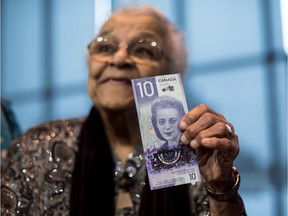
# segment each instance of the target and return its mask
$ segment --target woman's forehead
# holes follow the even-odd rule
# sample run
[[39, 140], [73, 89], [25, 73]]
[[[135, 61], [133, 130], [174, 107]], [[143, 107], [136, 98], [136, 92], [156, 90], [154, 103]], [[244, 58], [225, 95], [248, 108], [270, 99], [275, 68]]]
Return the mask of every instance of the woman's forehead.
[[114, 34], [123, 36], [128, 38], [141, 33], [142, 32], [148, 33], [155, 36], [156, 37], [163, 38], [164, 34], [165, 34], [165, 30], [163, 26], [163, 22], [161, 22], [155, 18], [151, 16], [147, 15], [135, 15], [123, 14], [119, 13], [121, 14], [116, 14], [111, 17], [110, 18], [103, 26], [101, 29], [100, 34], [104, 32], [110, 34]]
[[178, 116], [179, 113], [177, 109], [172, 107], [167, 108], [169, 107], [165, 108], [159, 109], [157, 111], [157, 116], [160, 117], [167, 117], [167, 116], [171, 117], [175, 115]]

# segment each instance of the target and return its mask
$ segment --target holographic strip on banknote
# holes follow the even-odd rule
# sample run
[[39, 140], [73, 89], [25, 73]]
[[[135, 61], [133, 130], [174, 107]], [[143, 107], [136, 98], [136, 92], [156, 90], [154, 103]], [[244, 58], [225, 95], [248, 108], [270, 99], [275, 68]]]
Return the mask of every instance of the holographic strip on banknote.
[[189, 146], [180, 144], [181, 131], [178, 126], [179, 121], [188, 110], [180, 74], [169, 74], [169, 75], [141, 78], [132, 80], [132, 84], [139, 122], [142, 141], [151, 190], [173, 186], [195, 182], [201, 180], [198, 164], [196, 157]]

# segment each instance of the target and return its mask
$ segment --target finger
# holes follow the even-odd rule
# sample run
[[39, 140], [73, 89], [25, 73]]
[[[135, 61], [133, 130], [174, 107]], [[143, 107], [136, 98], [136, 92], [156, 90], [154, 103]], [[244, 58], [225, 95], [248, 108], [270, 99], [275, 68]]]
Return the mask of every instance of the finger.
[[[183, 144], [187, 144], [192, 140], [202, 131], [214, 126], [216, 123], [221, 122], [222, 122], [223, 127], [222, 128], [226, 130], [227, 130], [226, 125], [227, 121], [224, 119], [214, 114], [210, 113], [204, 113], [198, 120], [186, 128], [183, 133], [181, 137], [181, 141]], [[217, 129], [217, 127], [212, 129]]]
[[197, 136], [196, 138], [197, 140], [200, 139], [210, 137], [215, 137], [222, 138], [227, 137], [225, 138], [230, 138], [232, 137], [234, 133], [234, 129], [233, 125], [225, 121], [226, 122], [219, 121], [210, 127], [205, 130], [200, 131]]
[[235, 136], [233, 140], [231, 140], [227, 138], [221, 138], [213, 137], [209, 138], [204, 138], [202, 139], [200, 145], [208, 149], [216, 149], [227, 159], [229, 159], [234, 160], [238, 154], [239, 153], [238, 136], [236, 140], [235, 138]]
[[228, 135], [227, 136], [228, 138], [232, 137], [235, 133], [234, 132], [234, 126], [230, 123], [227, 122], [225, 125], [226, 127], [226, 131]]
[[204, 104], [200, 104], [191, 110], [183, 116], [179, 123], [179, 126], [181, 130], [186, 130], [188, 126], [192, 124], [198, 120], [204, 113], [210, 113], [215, 115], [223, 119], [226, 119], [222, 115], [216, 112], [210, 108], [206, 105]]
[[[199, 132], [195, 138], [190, 143], [190, 147], [194, 149], [198, 148], [203, 138], [209, 138], [213, 137], [222, 138], [227, 137], [225, 138], [230, 138], [233, 136], [232, 129], [233, 126], [230, 124], [222, 122], [218, 122], [209, 128], [205, 130]], [[227, 126], [230, 129], [228, 130]], [[229, 131], [230, 130], [231, 130], [231, 132]], [[229, 126], [230, 125], [232, 126]]]
[[190, 143], [191, 148], [196, 149], [200, 144], [202, 139], [205, 138], [209, 138], [213, 137], [222, 138], [230, 136], [230, 133], [227, 132], [227, 128], [226, 123], [222, 122], [218, 122], [209, 128], [205, 130], [200, 131], [195, 138]]

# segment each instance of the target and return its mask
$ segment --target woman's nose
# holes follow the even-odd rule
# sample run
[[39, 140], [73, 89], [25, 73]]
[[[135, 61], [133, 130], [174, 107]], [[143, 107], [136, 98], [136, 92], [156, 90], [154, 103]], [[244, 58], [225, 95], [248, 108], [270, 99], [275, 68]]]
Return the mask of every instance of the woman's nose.
[[128, 51], [127, 46], [121, 46], [114, 54], [111, 59], [109, 63], [111, 65], [118, 67], [130, 67], [134, 65], [135, 64], [131, 58], [130, 57]]
[[165, 129], [169, 129], [170, 128], [170, 124], [169, 123], [165, 123], [164, 127]]

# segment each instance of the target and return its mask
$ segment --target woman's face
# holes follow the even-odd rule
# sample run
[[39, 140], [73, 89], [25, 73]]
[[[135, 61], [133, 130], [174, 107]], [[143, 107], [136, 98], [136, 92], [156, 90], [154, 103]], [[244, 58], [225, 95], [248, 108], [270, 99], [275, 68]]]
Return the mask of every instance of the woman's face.
[[168, 141], [178, 141], [176, 142], [180, 141], [175, 139], [178, 138], [179, 138], [180, 132], [180, 130], [178, 126], [180, 119], [180, 117], [178, 111], [174, 108], [165, 108], [157, 110], [156, 115], [157, 128], [164, 139]]
[[90, 44], [88, 62], [89, 68], [88, 91], [96, 108], [118, 111], [130, 109], [135, 106], [131, 83], [131, 79], [164, 74], [167, 70], [167, 60], [162, 47], [166, 45], [164, 39], [163, 27], [159, 21], [152, 17], [143, 15], [135, 16], [122, 14], [118, 14], [111, 17], [102, 28], [98, 37]]

